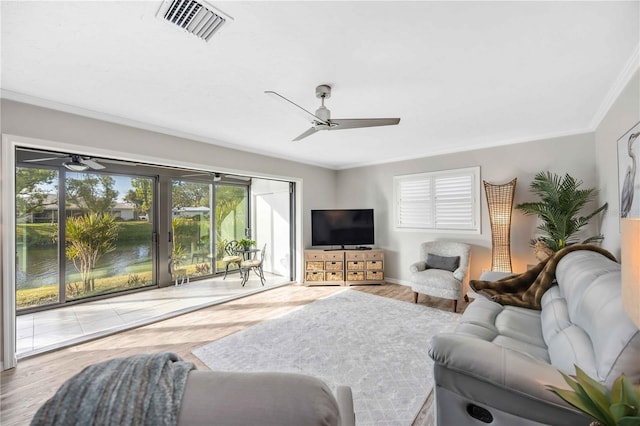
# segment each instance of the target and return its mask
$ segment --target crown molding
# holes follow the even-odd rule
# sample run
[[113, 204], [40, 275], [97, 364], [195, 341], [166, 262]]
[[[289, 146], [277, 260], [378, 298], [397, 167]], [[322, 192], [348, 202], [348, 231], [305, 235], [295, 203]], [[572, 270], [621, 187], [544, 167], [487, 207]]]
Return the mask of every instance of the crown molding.
[[600, 123], [604, 118], [616, 100], [632, 78], [636, 71], [640, 69], [640, 42], [639, 42], [612, 86], [603, 100], [600, 106], [596, 112], [590, 123], [590, 127], [591, 131], [595, 131]]

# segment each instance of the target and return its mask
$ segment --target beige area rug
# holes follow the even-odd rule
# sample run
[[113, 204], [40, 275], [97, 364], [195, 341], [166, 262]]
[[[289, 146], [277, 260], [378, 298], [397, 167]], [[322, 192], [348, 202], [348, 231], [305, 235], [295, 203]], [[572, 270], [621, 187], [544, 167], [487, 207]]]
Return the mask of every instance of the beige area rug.
[[281, 317], [266, 321], [198, 348], [192, 352], [212, 370], [233, 371], [275, 371], [303, 373], [322, 378], [333, 390], [338, 384], [352, 387], [357, 422], [358, 426], [371, 425], [396, 425], [427, 424], [432, 411], [427, 399], [433, 387], [433, 363], [428, 354], [428, 340], [438, 332], [452, 331], [461, 315], [348, 289], [347, 289], [336, 294], [314, 302]]

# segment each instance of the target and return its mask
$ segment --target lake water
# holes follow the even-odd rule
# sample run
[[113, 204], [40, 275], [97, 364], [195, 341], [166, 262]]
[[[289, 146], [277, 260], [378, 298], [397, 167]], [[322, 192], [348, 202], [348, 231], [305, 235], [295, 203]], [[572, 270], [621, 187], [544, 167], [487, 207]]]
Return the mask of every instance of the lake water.
[[[58, 283], [58, 252], [57, 247], [31, 248], [25, 249], [18, 248], [16, 264], [17, 268], [16, 289], [35, 288], [48, 285], [54, 285]], [[98, 263], [98, 267], [95, 272], [95, 276], [109, 276], [147, 272], [152, 270], [151, 244], [141, 245], [119, 245], [115, 251], [102, 256]], [[70, 281], [79, 281], [81, 277], [69, 260], [67, 266], [67, 275]]]

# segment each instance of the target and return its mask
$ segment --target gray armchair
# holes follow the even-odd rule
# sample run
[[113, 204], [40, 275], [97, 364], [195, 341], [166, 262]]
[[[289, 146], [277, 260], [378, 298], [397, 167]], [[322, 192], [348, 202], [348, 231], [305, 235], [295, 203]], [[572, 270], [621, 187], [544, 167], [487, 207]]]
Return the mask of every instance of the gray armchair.
[[453, 310], [457, 312], [457, 301], [462, 298], [468, 301], [466, 293], [468, 282], [468, 273], [470, 257], [470, 245], [463, 243], [448, 241], [423, 242], [420, 247], [420, 261], [410, 264], [411, 278], [411, 287], [414, 293], [414, 303], [417, 303], [419, 293], [431, 296], [454, 300]]

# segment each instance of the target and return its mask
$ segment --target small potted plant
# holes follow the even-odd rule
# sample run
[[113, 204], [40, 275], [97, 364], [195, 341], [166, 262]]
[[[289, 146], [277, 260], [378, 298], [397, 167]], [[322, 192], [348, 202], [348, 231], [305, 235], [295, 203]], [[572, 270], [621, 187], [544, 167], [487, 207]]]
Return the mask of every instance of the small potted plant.
[[238, 239], [238, 244], [242, 249], [246, 251], [256, 244], [256, 241], [250, 239], [244, 238], [239, 240]]
[[594, 419], [590, 426], [631, 426], [640, 424], [640, 387], [633, 385], [629, 379], [622, 374], [613, 383], [610, 390], [603, 385], [590, 377], [576, 365], [576, 376], [571, 376], [561, 373], [571, 390], [561, 389], [551, 385], [546, 387], [571, 405]]

